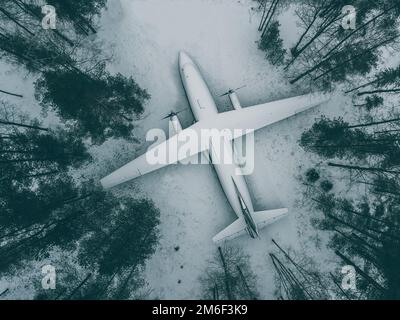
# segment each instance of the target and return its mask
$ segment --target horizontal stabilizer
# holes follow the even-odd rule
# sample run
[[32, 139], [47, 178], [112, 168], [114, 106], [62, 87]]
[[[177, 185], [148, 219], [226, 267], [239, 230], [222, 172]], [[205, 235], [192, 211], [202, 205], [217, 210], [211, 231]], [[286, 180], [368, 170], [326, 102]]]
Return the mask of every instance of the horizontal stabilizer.
[[241, 218], [239, 218], [215, 236], [213, 239], [214, 242], [218, 242], [224, 240], [230, 240], [240, 236], [246, 233], [247, 226], [246, 225], [245, 221]]
[[[260, 229], [268, 225], [273, 223], [287, 215], [288, 209], [286, 208], [280, 208], [282, 209], [268, 210], [256, 212], [251, 214], [254, 221], [257, 225], [258, 229]], [[215, 236], [213, 239], [214, 242], [218, 242], [222, 241], [231, 240], [244, 234], [247, 232], [247, 226], [243, 218], [239, 218], [234, 222]]]
[[260, 211], [259, 211], [252, 214], [254, 220], [257, 225], [258, 228], [260, 229], [268, 225], [273, 223], [287, 215], [288, 209], [286, 208], [282, 208], [280, 209]]

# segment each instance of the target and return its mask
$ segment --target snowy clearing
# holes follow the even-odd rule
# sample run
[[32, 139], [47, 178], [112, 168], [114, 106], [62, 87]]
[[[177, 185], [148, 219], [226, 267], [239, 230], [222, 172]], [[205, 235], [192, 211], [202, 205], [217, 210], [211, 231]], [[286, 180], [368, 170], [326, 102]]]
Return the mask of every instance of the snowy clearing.
[[[242, 105], [247, 106], [291, 96], [299, 93], [296, 88], [288, 84], [277, 69], [271, 67], [257, 48], [259, 13], [252, 9], [258, 5], [254, 1], [206, 0], [135, 0], [113, 1], [103, 15], [99, 35], [115, 54], [112, 71], [134, 76], [140, 85], [148, 90], [152, 97], [147, 105], [145, 119], [137, 122], [136, 136], [144, 141], [147, 130], [158, 127], [167, 130], [168, 122], [161, 119], [172, 110], [180, 110], [189, 108], [181, 83], [177, 63], [179, 50], [185, 50], [191, 55], [199, 66], [215, 98], [220, 111], [231, 110], [228, 99], [217, 97], [232, 87], [247, 86], [239, 92]], [[156, 253], [147, 263], [145, 276], [152, 290], [151, 298], [170, 299], [188, 299], [199, 298], [199, 277], [204, 271], [217, 248], [211, 238], [236, 218], [225, 197], [211, 165], [193, 166], [173, 165], [116, 188], [115, 192], [148, 197], [161, 209], [160, 243]], [[261, 239], [256, 241], [243, 236], [229, 243], [242, 248], [250, 257], [251, 266], [259, 278], [259, 288], [262, 299], [274, 299], [274, 272], [268, 254], [273, 248], [272, 237], [284, 246], [302, 250], [317, 259], [323, 271], [335, 259], [323, 250], [316, 249], [310, 238], [317, 232], [307, 225], [309, 213], [301, 208], [302, 188], [296, 177], [310, 167], [311, 163], [297, 143], [300, 135], [322, 112], [329, 115], [345, 113], [346, 100], [339, 110], [333, 110], [333, 105], [329, 104], [293, 118], [284, 121], [256, 133], [256, 159], [254, 175], [246, 177], [256, 210], [270, 209], [286, 206], [290, 209], [289, 217], [261, 231]], [[95, 162], [91, 171], [98, 179], [144, 152], [149, 144], [139, 146], [123, 142], [110, 141], [94, 150]], [[178, 115], [184, 127], [188, 126], [194, 121], [190, 112], [185, 112]], [[290, 30], [293, 23], [289, 14], [283, 14], [281, 23], [283, 29]], [[285, 43], [290, 43], [292, 34], [285, 32]]]

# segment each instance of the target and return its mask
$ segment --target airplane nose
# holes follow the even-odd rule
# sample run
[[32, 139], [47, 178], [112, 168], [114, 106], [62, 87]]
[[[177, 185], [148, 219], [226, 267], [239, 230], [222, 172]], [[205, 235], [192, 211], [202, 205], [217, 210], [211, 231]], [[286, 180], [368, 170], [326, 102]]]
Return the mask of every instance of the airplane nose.
[[184, 65], [185, 65], [189, 63], [193, 63], [191, 59], [186, 52], [182, 51], [180, 51], [179, 54], [179, 64], [181, 69]]

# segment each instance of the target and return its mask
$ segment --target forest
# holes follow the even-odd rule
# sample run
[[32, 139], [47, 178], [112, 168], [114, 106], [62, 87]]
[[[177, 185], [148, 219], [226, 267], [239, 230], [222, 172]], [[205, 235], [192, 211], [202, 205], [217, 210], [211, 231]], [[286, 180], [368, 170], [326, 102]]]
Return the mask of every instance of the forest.
[[[101, 144], [111, 137], [132, 140], [132, 119], [140, 116], [150, 95], [132, 79], [119, 74], [110, 74], [107, 70], [108, 58], [101, 55], [101, 48], [88, 38], [96, 35], [96, 18], [106, 6], [106, 0], [78, 1], [47, 1], [46, 3], [55, 7], [58, 15], [57, 28], [45, 30], [41, 26], [43, 2], [39, 1], [6, 0], [2, 2], [0, 10], [0, 45], [1, 57], [9, 63], [25, 69], [36, 77], [35, 96], [45, 112], [51, 110], [60, 118], [56, 124], [44, 125], [42, 119], [22, 113], [12, 104], [1, 101], [0, 122], [0, 222], [0, 271], [2, 275], [12, 274], [28, 261], [40, 260], [54, 250], [68, 251], [74, 260], [65, 259], [62, 273], [58, 277], [56, 290], [45, 291], [38, 287], [36, 299], [124, 299], [134, 296], [139, 297], [144, 281], [140, 274], [140, 270], [147, 258], [154, 252], [158, 237], [159, 211], [149, 199], [138, 200], [126, 197], [118, 197], [102, 189], [97, 181], [80, 179], [76, 175], [77, 170], [92, 159], [87, 149], [92, 145]], [[1, 89], [1, 94], [21, 98], [23, 94]], [[79, 278], [76, 274], [76, 268], [83, 268], [84, 278]], [[8, 287], [0, 295], [7, 295]]]
[[[43, 290], [38, 280], [34, 299], [53, 300], [84, 299], [148, 299], [152, 294], [142, 273], [146, 262], [156, 251], [159, 241], [160, 209], [148, 198], [129, 197], [122, 193], [103, 190], [97, 181], [83, 177], [78, 173], [93, 160], [91, 150], [115, 138], [135, 143], [142, 138], [134, 135], [135, 123], [145, 120], [146, 106], [152, 95], [135, 80], [139, 75], [128, 76], [110, 71], [111, 57], [96, 39], [102, 12], [107, 9], [107, 0], [2, 0], [0, 11], [0, 60], [35, 78], [32, 90], [42, 113], [36, 116], [22, 111], [10, 101], [17, 101], [25, 96], [2, 81], [0, 89], [0, 278], [11, 278], [56, 252], [62, 271], [57, 274], [57, 290]], [[307, 167], [298, 178], [303, 191], [301, 196], [312, 226], [328, 236], [327, 249], [333, 251], [339, 262], [338, 271], [342, 265], [351, 265], [356, 272], [357, 290], [344, 290], [337, 272], [325, 273], [319, 270], [312, 257], [305, 256], [271, 239], [274, 250], [266, 255], [275, 273], [276, 290], [275, 298], [281, 300], [305, 300], [336, 299], [351, 300], [400, 299], [400, 114], [398, 110], [400, 89], [399, 36], [400, 4], [399, 0], [355, 0], [350, 2], [356, 9], [356, 28], [344, 28], [343, 23], [348, 17], [348, 12], [342, 10], [350, 1], [338, 0], [251, 0], [259, 16], [257, 46], [271, 66], [284, 75], [288, 83], [299, 91], [341, 92], [352, 101], [352, 115], [321, 116], [300, 135], [298, 144], [308, 157]], [[260, 299], [257, 275], [252, 271], [247, 255], [240, 247], [228, 245], [218, 247], [199, 280], [202, 298], [211, 300]], [[299, 26], [296, 41], [290, 48], [285, 48], [279, 16], [293, 6]], [[57, 29], [43, 29], [43, 4], [52, 5], [57, 11]], [[0, 299], [7, 298], [12, 288], [0, 289]], [[57, 119], [49, 123], [46, 114], [52, 114]]]
[[[400, 299], [400, 277], [398, 273], [400, 262], [399, 214], [400, 206], [399, 164], [400, 156], [400, 119], [398, 110], [400, 86], [400, 66], [398, 61], [399, 43], [399, 25], [400, 3], [396, 1], [353, 1], [352, 5], [357, 9], [355, 29], [346, 29], [341, 25], [346, 14], [342, 10], [347, 1], [303, 1], [296, 11], [302, 30], [295, 45], [288, 50], [283, 47], [277, 14], [291, 5], [291, 1], [274, 0], [261, 2], [264, 14], [259, 27], [262, 36], [258, 46], [265, 52], [267, 60], [286, 71], [291, 84], [302, 82], [310, 88], [317, 88], [324, 91], [341, 90], [352, 99], [355, 117], [348, 120], [339, 115], [335, 118], [321, 117], [300, 136], [299, 144], [306, 152], [317, 156], [318, 160], [305, 171], [300, 179], [304, 186], [305, 205], [319, 213], [311, 215], [310, 220], [315, 228], [329, 232], [330, 238], [328, 245], [345, 265], [351, 265], [356, 270], [358, 287], [356, 291], [344, 291], [341, 285], [341, 279], [332, 274], [324, 275], [315, 270], [302, 270], [296, 267], [296, 261], [286, 256], [289, 261], [283, 262], [272, 256], [282, 294], [285, 299], [321, 299], [328, 292], [334, 293], [337, 299]], [[312, 281], [312, 277], [318, 277], [318, 281]]]

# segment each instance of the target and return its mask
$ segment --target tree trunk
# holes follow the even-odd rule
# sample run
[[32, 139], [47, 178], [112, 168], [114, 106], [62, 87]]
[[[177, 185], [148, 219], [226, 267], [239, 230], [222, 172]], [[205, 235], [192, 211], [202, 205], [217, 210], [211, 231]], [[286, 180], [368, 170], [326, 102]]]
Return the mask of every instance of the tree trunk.
[[[285, 266], [284, 265], [274, 254], [270, 254], [271, 258], [273, 259], [273, 263], [278, 272], [279, 269], [277, 265], [278, 263], [281, 270], [282, 274], [287, 280], [291, 286], [291, 291], [295, 290], [296, 291], [300, 289], [302, 294], [305, 299], [307, 295], [311, 300], [314, 300], [314, 298], [296, 277], [290, 269]], [[294, 297], [297, 298], [299, 297]]]
[[34, 61], [32, 59], [25, 56], [8, 48], [3, 45], [4, 46], [0, 46], [0, 49], [8, 53], [13, 56], [15, 56], [23, 60], [31, 63], [33, 65], [29, 66], [34, 70], [40, 72], [41, 70], [36, 66]]
[[266, 11], [267, 5], [267, 1], [265, 0], [264, 3], [262, 16], [260, 22], [258, 29], [259, 32], [260, 30], [261, 32], [262, 28], [264, 22]]
[[4, 14], [5, 16], [16, 24], [32, 36], [36, 35], [27, 28], [23, 25], [17, 20], [7, 11], [1, 6], [0, 7], [0, 12]]
[[126, 288], [129, 282], [135, 271], [137, 266], [135, 265], [133, 266], [132, 266], [130, 271], [128, 275], [121, 286], [120, 287], [119, 291], [118, 289], [117, 300], [122, 295]]
[[336, 279], [332, 273], [330, 273], [330, 275], [334, 284], [337, 286], [341, 293], [345, 296], [347, 300], [351, 300], [351, 299], [338, 283]]
[[272, 241], [275, 245], [295, 267], [306, 281], [309, 283], [310, 283], [310, 281], [306, 275], [304, 275], [308, 272], [302, 268], [291, 258], [287, 252], [280, 247], [274, 239], [272, 239]]
[[[298, 81], [316, 70], [325, 63], [330, 60], [334, 56], [329, 56], [322, 60], [314, 66], [301, 74], [289, 82], [292, 84], [296, 83]], [[375, 49], [387, 42], [391, 41], [398, 37], [399, 36], [395, 36], [395, 37], [390, 38], [368, 49], [363, 51], [361, 54], [358, 54], [354, 56], [350, 59], [345, 62], [346, 63], [342, 63], [339, 65], [344, 65], [344, 64], [349, 62], [358, 57], [362, 57], [362, 56], [370, 51]], [[335, 68], [337, 67], [333, 67], [330, 71]]]
[[372, 167], [367, 167], [353, 166], [349, 165], [337, 164], [329, 162], [327, 166], [342, 168], [353, 170], [367, 171], [372, 172], [379, 172], [395, 174], [400, 174], [400, 171], [396, 171], [388, 170], [380, 168]]
[[7, 294], [7, 293], [9, 290], [9, 288], [6, 289], [0, 293], [0, 297], [6, 294]]
[[[298, 50], [297, 50], [304, 38], [310, 30], [313, 25], [317, 19], [321, 10], [321, 6], [314, 14], [312, 19], [310, 23], [308, 25], [305, 30], [302, 34], [297, 42], [292, 49], [293, 51], [297, 53]], [[297, 56], [297, 54], [294, 55]], [[286, 66], [285, 70], [287, 68]], [[291, 64], [290, 62], [289, 64]]]
[[239, 273], [241, 279], [246, 289], [247, 293], [248, 296], [250, 300], [256, 300], [255, 296], [254, 295], [251, 291], [244, 276], [242, 271], [240, 267], [238, 265], [236, 266]]
[[343, 220], [338, 218], [331, 214], [326, 214], [326, 216], [339, 223], [362, 234], [380, 243], [382, 243], [382, 240], [366, 231], [359, 228]]
[[337, 250], [334, 252], [346, 263], [350, 265], [354, 266], [355, 270], [368, 281], [372, 285], [383, 293], [385, 293], [387, 290], [373, 279], [366, 273], [361, 269], [352, 261]]
[[275, 3], [271, 13], [266, 23], [265, 24], [264, 29], [262, 33], [261, 38], [263, 38], [267, 31], [270, 23], [275, 12], [278, 4], [281, 1], [279, 0], [275, 0]]
[[84, 286], [87, 281], [91, 278], [92, 274], [90, 272], [85, 278], [71, 293], [66, 299], [66, 300], [70, 300], [77, 292], [78, 290]]
[[376, 79], [374, 80], [369, 82], [354, 88], [344, 92], [347, 93], [345, 94], [350, 93], [352, 93], [350, 92], [356, 91], [360, 89], [368, 86], [373, 84], [377, 82], [382, 79]]
[[379, 14], [368, 21], [366, 22], [362, 25], [351, 32], [344, 38], [338, 43], [322, 57], [323, 59], [327, 57], [334, 51], [339, 47], [346, 41], [354, 35], [354, 34], [363, 29], [370, 24], [382, 16], [395, 7], [396, 6], [393, 6], [388, 9], [383, 11]]
[[88, 21], [85, 17], [81, 16], [79, 16], [80, 20], [86, 25], [93, 34], [96, 34], [97, 32], [92, 25], [90, 21]]
[[[287, 70], [289, 66], [293, 64], [300, 55], [317, 39], [324, 33], [326, 29], [334, 23], [338, 19], [337, 16], [334, 16], [333, 19], [329, 20], [325, 20], [322, 24], [321, 27], [315, 35], [299, 50], [291, 61], [285, 66], [285, 70]], [[327, 22], [325, 25], [324, 23], [327, 21]]]
[[6, 91], [0, 89], [0, 92], [5, 94], [17, 97], [23, 98], [23, 95], [18, 94], [14, 93], [13, 93]]
[[219, 296], [218, 287], [215, 283], [215, 285], [213, 289], [213, 300], [219, 300]]
[[221, 247], [218, 247], [218, 249], [223, 266], [225, 275], [225, 283], [228, 300], [232, 300], [234, 299], [233, 296], [230, 286], [229, 274], [227, 268], [226, 264], [222, 251]]
[[337, 230], [334, 230], [337, 232], [347, 241], [352, 248], [352, 249], [356, 251], [358, 255], [364, 259], [364, 260], [369, 262], [373, 264], [376, 268], [382, 270], [382, 264], [380, 264], [377, 260], [377, 258], [373, 256], [368, 252], [368, 248], [366, 248], [362, 242], [356, 241], [347, 235], [344, 234]]
[[40, 158], [22, 159], [16, 159], [4, 160], [0, 160], [0, 164], [15, 163], [32, 162], [44, 162], [60, 160], [63, 159], [59, 157], [57, 158]]
[[400, 121], [400, 118], [394, 118], [392, 119], [379, 121], [362, 124], [355, 125], [351, 125], [343, 127], [343, 128], [347, 128], [350, 129], [355, 128], [366, 127], [376, 125], [383, 124]]
[[[269, 17], [273, 7], [274, 7], [275, 1], [278, 1], [276, 0], [272, 0], [271, 4], [267, 13], [265, 16], [263, 14], [263, 19], [260, 24], [259, 29], [259, 31], [263, 31], [264, 29], [265, 24]], [[265, 5], [265, 9], [266, 9], [267, 3], [266, 1]]]
[[400, 36], [397, 35], [393, 37], [392, 37], [381, 42], [375, 45], [370, 48], [363, 51], [362, 53], [354, 55], [354, 56], [347, 60], [338, 64], [331, 68], [314, 78], [313, 77], [313, 81], [315, 81], [325, 76], [331, 72], [341, 67], [342, 66], [346, 65], [350, 62], [357, 58], [360, 58], [369, 52], [370, 52], [385, 44], [389, 43]]
[[[38, 19], [38, 21], [41, 21], [42, 17], [36, 14], [37, 13], [33, 10], [21, 0], [12, 0], [13, 2], [14, 3], [25, 12]], [[49, 29], [53, 32], [60, 38], [66, 42], [71, 46], [75, 46], [74, 45], [73, 41], [63, 34], [56, 29]]]
[[400, 129], [392, 129], [392, 130], [376, 131], [375, 130], [374, 134], [383, 134], [393, 132], [400, 132]]
[[370, 94], [381, 93], [395, 93], [400, 92], [400, 88], [395, 88], [391, 89], [381, 89], [369, 91], [366, 91], [357, 93], [357, 96], [361, 96]]
[[[60, 172], [61, 171], [51, 171], [47, 172], [35, 174], [25, 175], [19, 175], [12, 177], [9, 178], [13, 179], [30, 178], [35, 178], [47, 176], [56, 174]], [[2, 178], [1, 177], [0, 182], [7, 180], [7, 178]]]
[[50, 129], [37, 126], [24, 124], [13, 122], [2, 120], [0, 120], [0, 124], [7, 125], [17, 126], [26, 128], [35, 129], [43, 131], [50, 131], [48, 130]]

